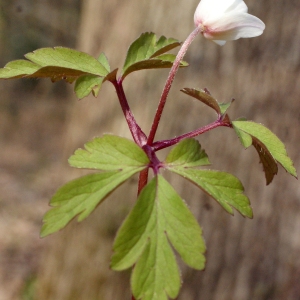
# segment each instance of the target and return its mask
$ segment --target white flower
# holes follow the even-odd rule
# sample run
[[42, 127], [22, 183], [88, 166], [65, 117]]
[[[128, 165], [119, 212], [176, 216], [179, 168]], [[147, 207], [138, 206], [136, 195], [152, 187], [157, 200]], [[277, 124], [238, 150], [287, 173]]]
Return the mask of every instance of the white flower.
[[240, 0], [201, 0], [195, 12], [194, 19], [195, 25], [201, 27], [201, 31], [205, 38], [209, 39], [220, 45], [224, 45], [226, 41], [239, 39], [240, 38], [248, 38], [261, 35], [266, 26], [259, 18], [247, 13], [248, 8], [244, 1]]

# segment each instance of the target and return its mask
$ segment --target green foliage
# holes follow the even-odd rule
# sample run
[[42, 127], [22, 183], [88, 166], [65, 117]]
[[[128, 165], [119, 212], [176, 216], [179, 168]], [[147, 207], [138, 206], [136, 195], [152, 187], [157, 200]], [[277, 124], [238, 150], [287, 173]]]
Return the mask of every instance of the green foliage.
[[180, 175], [194, 183], [210, 196], [217, 200], [220, 205], [229, 213], [233, 215], [233, 211], [232, 207], [234, 208], [245, 217], [252, 218], [253, 214], [252, 209], [250, 205], [249, 199], [243, 194], [244, 190], [243, 186], [239, 180], [234, 176], [228, 173], [218, 171], [206, 170], [189, 169], [181, 168], [172, 168], [171, 171], [176, 173]]
[[104, 76], [109, 73], [101, 63], [91, 56], [85, 53], [71, 49], [62, 47], [56, 47], [54, 48], [43, 48], [27, 54], [24, 56], [29, 60], [18, 60], [8, 63], [4, 68], [0, 69], [0, 78], [14, 78], [27, 77], [44, 78], [48, 77], [52, 79], [52, 81], [57, 81], [63, 79], [72, 82], [78, 78], [79, 76], [89, 74], [89, 75]]
[[[91, 93], [97, 98], [103, 82], [107, 80], [112, 81], [116, 81], [117, 69], [112, 72], [109, 63], [105, 55], [102, 52], [97, 59], [85, 53], [75, 50], [63, 47], [57, 47], [53, 48], [41, 48], [25, 55], [28, 60], [17, 60], [7, 63], [4, 68], [0, 68], [0, 79], [10, 79], [26, 77], [29, 78], [50, 78], [53, 82], [64, 80], [70, 83], [76, 81], [74, 90], [78, 98], [81, 99], [87, 96]], [[128, 51], [123, 70], [123, 79], [132, 72], [145, 69], [171, 68], [176, 57], [175, 55], [165, 53], [180, 45], [178, 41], [172, 38], [168, 39], [162, 36], [157, 40], [155, 33], [144, 33], [131, 45]], [[181, 62], [182, 67], [187, 66], [187, 62]]]
[[98, 58], [98, 60], [102, 65], [103, 66], [104, 66], [107, 72], [107, 74], [111, 72], [111, 70], [109, 62], [107, 58], [104, 53], [101, 53]]
[[3, 79], [11, 79], [24, 77], [33, 74], [39, 70], [40, 68], [41, 67], [29, 61], [23, 60], [16, 60], [10, 62], [5, 65], [5, 67], [0, 69], [0, 78]]
[[72, 49], [61, 47], [57, 47], [53, 48], [43, 48], [27, 54], [24, 56], [29, 60], [18, 60], [7, 63], [4, 68], [0, 69], [0, 79], [9, 79], [26, 77], [41, 78], [49, 78], [54, 82], [61, 80], [64, 80], [70, 83], [74, 82], [76, 79], [75, 90], [76, 94], [80, 99], [86, 96], [91, 92], [93, 92], [94, 96], [97, 96], [102, 83], [110, 73], [110, 67], [106, 57], [103, 53], [99, 56], [98, 60], [88, 54]]
[[134, 174], [144, 169], [149, 162], [148, 158], [142, 150], [133, 142], [124, 138], [110, 135], [106, 135], [101, 138], [96, 138], [85, 145], [86, 150], [78, 149], [69, 161], [72, 166], [80, 168], [89, 168], [107, 171], [103, 173], [88, 175], [70, 182], [65, 185], [58, 190], [51, 200], [50, 205], [54, 207], [46, 213], [43, 220], [44, 224], [41, 232], [41, 236], [45, 236], [55, 232], [66, 226], [75, 216], [79, 215], [78, 222], [84, 219], [118, 186]]
[[101, 77], [93, 75], [83, 75], [76, 80], [75, 87], [74, 89], [76, 94], [79, 99], [81, 99], [87, 96], [92, 92], [95, 97], [97, 97], [105, 77]]
[[51, 199], [50, 204], [53, 208], [46, 213], [43, 219], [44, 223], [41, 232], [41, 237], [44, 237], [63, 228], [75, 217], [79, 214], [78, 221], [81, 221], [87, 217], [114, 189], [134, 174], [140, 170], [138, 169], [128, 169], [130, 170], [114, 171], [88, 175], [72, 181], [61, 187]]
[[267, 184], [271, 183], [274, 177], [278, 171], [277, 162], [282, 165], [283, 168], [294, 177], [297, 177], [296, 170], [293, 165], [292, 160], [288, 156], [284, 144], [280, 141], [278, 137], [267, 128], [260, 124], [250, 121], [233, 121], [232, 124], [243, 146], [247, 148], [251, 145], [253, 145], [257, 151], [259, 155], [265, 174]]
[[98, 59], [101, 65], [105, 68], [107, 73], [105, 77], [101, 77], [94, 75], [83, 75], [79, 77], [76, 81], [74, 90], [78, 98], [81, 99], [87, 96], [92, 92], [93, 96], [97, 97], [101, 88], [103, 82], [110, 79], [111, 74], [110, 71], [110, 66], [107, 58], [104, 53], [101, 53]]
[[92, 141], [85, 144], [85, 149], [78, 149], [69, 159], [69, 164], [74, 167], [96, 169], [108, 171], [117, 170], [144, 168], [149, 164], [149, 160], [144, 151], [133, 142], [125, 138], [107, 134], [102, 137], [93, 139]]
[[207, 90], [200, 90], [188, 88], [185, 88], [181, 90], [181, 91], [186, 94], [194, 98], [195, 98], [208, 106], [215, 110], [218, 115], [224, 115], [230, 106], [232, 102], [232, 101], [228, 103], [220, 103], [214, 98], [211, 95]]
[[[241, 182], [233, 175], [223, 172], [198, 168], [209, 165], [208, 157], [197, 140], [188, 138], [180, 142], [171, 150], [163, 163], [159, 161], [148, 145], [147, 154], [135, 143], [127, 139], [111, 135], [104, 135], [85, 144], [83, 149], [79, 149], [68, 159], [72, 167], [100, 170], [101, 172], [81, 177], [66, 184], [59, 189], [50, 201], [51, 208], [44, 216], [41, 237], [46, 236], [63, 228], [76, 216], [80, 222], [91, 214], [105, 198], [131, 176], [150, 167], [154, 168], [155, 176], [142, 190], [134, 207], [121, 226], [114, 243], [114, 252], [110, 266], [115, 270], [123, 270], [134, 266], [131, 279], [133, 293], [136, 299], [145, 300], [165, 300], [178, 297], [181, 282], [179, 270], [173, 250], [175, 250], [186, 264], [201, 271], [205, 265], [205, 246], [202, 236], [202, 231], [193, 215], [171, 185], [158, 173], [160, 168], [164, 168], [189, 180], [217, 201], [228, 213], [233, 214], [235, 209], [242, 215], [249, 218], [253, 217], [252, 209]], [[126, 76], [135, 71], [147, 69], [172, 68], [176, 56], [167, 52], [181, 45], [177, 40], [161, 36], [158, 40], [154, 33], [144, 33], [132, 43], [128, 50], [121, 76], [117, 79], [118, 69], [111, 70], [107, 57], [102, 53], [97, 59], [83, 52], [61, 47], [39, 49], [25, 55], [26, 60], [17, 60], [7, 63], [0, 71], [0, 79], [26, 78], [49, 78], [53, 81], [64, 80], [70, 83], [76, 81], [74, 89], [78, 98], [84, 98], [92, 92], [96, 98], [104, 81], [109, 81], [114, 84], [124, 113], [133, 136], [137, 135], [143, 142], [147, 138], [131, 115], [128, 103], [122, 87], [122, 82]], [[284, 144], [268, 129], [262, 125], [244, 120], [231, 122], [226, 112], [232, 103], [219, 103], [206, 89], [202, 90], [183, 88], [182, 92], [200, 101], [214, 110], [218, 116], [216, 126], [233, 127], [243, 146], [247, 148], [253, 145], [258, 153], [265, 173], [267, 184], [271, 182], [278, 171], [278, 163], [293, 176], [297, 176], [293, 163], [287, 154]], [[186, 62], [181, 61], [180, 67], [188, 66]], [[199, 134], [198, 130], [184, 136]]]
[[160, 174], [152, 179], [142, 191], [133, 209], [122, 225], [117, 235], [114, 245], [114, 254], [112, 258], [111, 265], [114, 270], [124, 270], [136, 264], [133, 271], [131, 280], [133, 293], [136, 299], [148, 300], [161, 299], [175, 298], [179, 292], [180, 284], [180, 276], [175, 257], [169, 243], [169, 241], [177, 252], [178, 252], [185, 263], [192, 267], [200, 270], [204, 268], [205, 260], [203, 254], [205, 251], [205, 246], [202, 237], [202, 232], [196, 220], [183, 201], [167, 181], [166, 182]]
[[207, 155], [204, 150], [201, 149], [201, 146], [198, 141], [192, 138], [187, 138], [182, 141], [170, 151], [165, 161], [168, 167], [179, 167], [181, 166], [185, 168], [192, 167], [202, 166], [210, 164]]
[[[228, 213], [233, 214], [233, 210], [232, 207], [239, 211], [244, 216], [251, 218], [253, 215], [249, 200], [243, 193], [244, 189], [241, 183], [237, 178], [230, 174], [218, 171], [196, 169], [196, 167], [203, 165], [203, 153], [206, 155], [196, 140], [191, 139], [189, 140], [185, 140], [176, 145], [166, 158], [166, 167], [171, 171], [178, 174], [194, 183], [205, 192], [216, 200]], [[181, 153], [184, 155], [174, 155], [174, 153]], [[207, 156], [205, 161], [208, 162]]]
[[[123, 79], [129, 74], [135, 71], [140, 70], [147, 69], [168, 68], [172, 67], [174, 61], [176, 56], [171, 54], [164, 54], [167, 52], [179, 46], [181, 44], [176, 40], [171, 38], [167, 39], [166, 37], [162, 36], [158, 39], [154, 33], [143, 33], [138, 39], [133, 42], [129, 48], [125, 61], [123, 68], [123, 72], [122, 77]], [[187, 66], [187, 63], [181, 62], [181, 67]]]

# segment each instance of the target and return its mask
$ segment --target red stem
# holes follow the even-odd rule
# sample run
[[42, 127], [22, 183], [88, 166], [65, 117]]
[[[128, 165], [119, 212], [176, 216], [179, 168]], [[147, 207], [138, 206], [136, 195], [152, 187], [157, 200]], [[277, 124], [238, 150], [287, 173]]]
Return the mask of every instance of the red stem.
[[139, 176], [138, 189], [138, 190], [137, 194], [139, 195], [142, 189], [146, 186], [148, 180], [148, 176], [149, 170], [148, 168], [140, 172]]
[[224, 120], [219, 118], [219, 119], [212, 123], [195, 130], [184, 134], [174, 138], [173, 139], [158, 141], [152, 144], [152, 148], [155, 152], [156, 151], [169, 147], [178, 143], [182, 140], [186, 138], [190, 138], [195, 137], [213, 129], [222, 126], [231, 127], [231, 124], [227, 121], [229, 120]]
[[192, 42], [201, 30], [200, 26], [196, 28], [188, 37], [183, 44], [179, 52], [178, 53], [171, 69], [163, 90], [161, 97], [156, 113], [151, 129], [148, 139], [147, 144], [150, 145], [153, 143], [154, 139], [161, 117], [167, 98], [174, 79], [179, 67], [182, 60], [188, 49], [188, 48]]
[[146, 144], [147, 140], [147, 137], [140, 127], [137, 123], [132, 112], [130, 108], [125, 94], [124, 91], [122, 83], [122, 79], [117, 80], [111, 81], [115, 87], [121, 107], [131, 133], [135, 143], [141, 147]]

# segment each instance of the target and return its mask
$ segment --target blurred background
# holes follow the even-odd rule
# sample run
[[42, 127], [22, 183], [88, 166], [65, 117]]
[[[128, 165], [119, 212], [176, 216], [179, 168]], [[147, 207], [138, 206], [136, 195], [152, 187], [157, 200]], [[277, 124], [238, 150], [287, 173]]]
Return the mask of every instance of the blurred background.
[[[78, 102], [71, 85], [61, 82], [53, 84], [48, 80], [22, 79], [0, 83], [0, 300], [109, 300], [130, 299], [129, 272], [114, 272], [109, 269], [112, 244], [117, 229], [135, 201], [137, 176], [109, 197], [88, 219], [79, 224], [75, 220], [64, 230], [44, 239], [39, 238], [42, 216], [49, 208], [47, 203], [60, 185], [85, 173], [68, 167], [67, 158], [79, 147], [92, 138], [107, 132], [129, 137], [130, 135], [122, 116], [113, 87], [108, 83], [104, 84], [98, 98], [88, 97]], [[234, 133], [227, 128], [220, 128], [198, 138], [208, 154], [213, 168], [233, 173], [241, 179], [253, 206], [254, 220], [246, 220], [237, 213], [233, 217], [227, 214], [215, 202], [189, 183], [167, 174], [179, 194], [185, 199], [202, 226], [207, 246], [207, 269], [201, 272], [188, 269], [181, 262], [183, 283], [178, 300], [300, 300], [300, 193], [299, 182], [288, 175], [281, 167], [271, 186], [265, 186], [264, 176], [258, 157], [253, 149], [244, 151]], [[215, 119], [215, 115], [202, 104], [179, 92], [183, 87], [206, 88], [221, 102], [236, 99], [229, 112], [233, 119], [241, 116], [262, 123], [279, 136], [298, 170], [300, 166], [299, 144], [300, 132], [300, 0], [247, 0], [248, 10], [266, 23], [266, 30], [261, 37], [228, 42], [223, 48], [200, 37], [195, 40], [186, 57], [191, 66], [179, 72], [172, 89], [156, 139], [169, 138], [199, 127]], [[10, 60], [22, 58], [24, 54], [42, 47], [64, 46], [79, 49], [95, 56], [103, 52], [107, 55], [112, 68], [121, 67], [128, 47], [142, 32], [152, 31], [157, 34], [184, 40], [193, 29], [193, 16], [198, 0], [154, 0], [150, 1], [126, 0], [122, 1], [78, 0], [0, 0], [0, 64], [2, 68]], [[168, 70], [136, 72], [125, 80], [125, 90], [134, 114], [144, 130], [148, 132]]]

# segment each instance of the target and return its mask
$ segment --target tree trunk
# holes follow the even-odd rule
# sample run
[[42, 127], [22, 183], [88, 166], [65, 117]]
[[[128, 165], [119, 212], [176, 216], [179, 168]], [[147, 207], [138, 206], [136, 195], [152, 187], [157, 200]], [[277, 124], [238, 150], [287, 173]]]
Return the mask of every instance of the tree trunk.
[[[203, 229], [207, 247], [207, 261], [206, 270], [201, 272], [182, 266], [183, 285], [178, 300], [243, 300], [250, 299], [295, 300], [300, 298], [300, 235], [300, 221], [299, 183], [280, 168], [279, 174], [270, 186], [265, 186], [263, 173], [256, 152], [251, 150], [244, 151], [234, 133], [223, 127], [200, 137], [199, 140], [213, 164], [212, 168], [231, 172], [240, 178], [251, 201], [254, 213], [254, 220], [243, 219], [237, 212], [233, 218], [193, 185], [174, 176], [171, 180], [179, 194], [185, 199], [197, 217]], [[236, 99], [229, 112], [232, 118], [243, 116], [267, 126], [283, 140], [295, 164], [299, 169], [300, 156], [296, 145], [300, 137], [299, 97], [300, 93], [300, 42], [299, 0], [253, 1], [248, 0], [249, 11], [266, 22], [266, 31], [261, 37], [230, 42], [220, 47], [200, 37], [195, 40], [186, 57], [191, 66], [180, 71], [171, 92], [159, 129], [157, 139], [172, 137], [196, 128], [213, 120], [214, 116], [209, 109], [178, 92], [180, 88], [189, 87], [207, 88], [221, 102]], [[85, 221], [79, 224], [73, 222], [64, 230], [49, 238], [49, 247], [39, 274], [39, 288], [37, 299], [66, 300], [130, 299], [129, 272], [118, 273], [109, 270], [109, 261], [112, 251], [113, 238], [119, 225], [132, 207], [135, 200], [137, 178], [135, 178], [114, 193]], [[122, 66], [126, 51], [131, 42], [143, 32], [152, 31], [157, 34], [184, 40], [193, 29], [193, 14], [198, 1], [160, 1], [116, 0], [106, 1], [84, 0], [78, 48], [95, 56], [103, 52], [107, 55], [113, 69]], [[70, 155], [75, 149], [94, 136], [107, 132], [129, 136], [113, 87], [106, 82], [97, 99], [85, 99], [75, 104], [70, 114], [68, 127], [66, 131], [66, 155]], [[135, 72], [125, 80], [125, 90], [135, 115], [147, 133], [168, 71]]]

